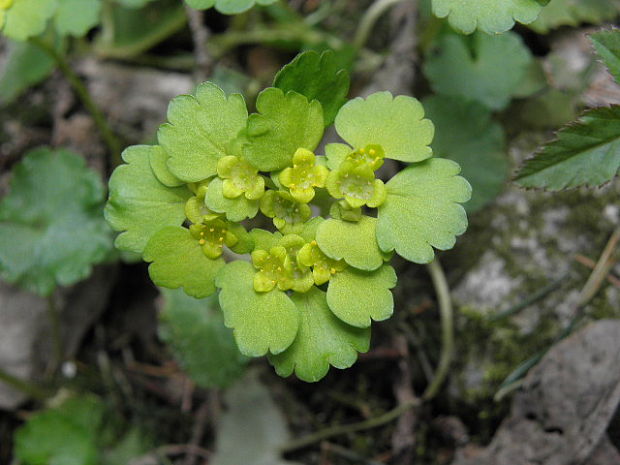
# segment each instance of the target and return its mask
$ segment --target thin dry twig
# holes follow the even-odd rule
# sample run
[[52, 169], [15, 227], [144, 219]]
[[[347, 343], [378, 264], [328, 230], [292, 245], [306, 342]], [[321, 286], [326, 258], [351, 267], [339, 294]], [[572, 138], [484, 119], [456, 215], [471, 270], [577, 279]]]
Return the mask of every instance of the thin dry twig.
[[185, 4], [185, 8], [192, 37], [194, 46], [194, 54], [196, 63], [195, 74], [196, 80], [199, 82], [205, 81], [210, 74], [213, 63], [212, 58], [207, 48], [207, 43], [210, 36], [210, 31], [204, 22], [204, 12], [200, 10], [196, 10]]
[[[596, 265], [595, 261], [581, 254], [577, 254], [575, 257], [575, 261], [593, 270]], [[610, 272], [606, 278], [608, 282], [617, 287], [620, 287], [620, 279]]]
[[[199, 447], [204, 435], [208, 418], [209, 408], [209, 400], [203, 402], [196, 413], [192, 434], [189, 445], [195, 447]], [[194, 448], [187, 455], [182, 465], [195, 465], [199, 455]]]
[[[413, 410], [408, 410], [401, 415], [397, 422], [396, 427], [391, 439], [393, 454], [396, 459], [395, 463], [399, 463], [404, 465], [408, 465], [413, 462], [414, 456], [414, 450], [416, 441], [415, 432], [417, 420], [417, 412]], [[405, 336], [400, 334], [395, 337], [395, 345], [402, 354], [402, 358], [398, 361], [399, 373], [398, 378], [394, 386], [394, 393], [399, 405], [415, 402], [417, 398], [412, 388], [413, 378], [410, 363], [408, 344]]]

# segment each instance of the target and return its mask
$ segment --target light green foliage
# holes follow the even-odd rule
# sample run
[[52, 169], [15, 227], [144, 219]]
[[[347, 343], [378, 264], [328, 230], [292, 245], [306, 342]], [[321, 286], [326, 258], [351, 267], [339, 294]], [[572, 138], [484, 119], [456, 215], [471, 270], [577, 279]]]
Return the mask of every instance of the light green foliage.
[[44, 32], [47, 22], [55, 12], [57, 4], [57, 0], [13, 0], [11, 5], [6, 9], [0, 8], [0, 32], [4, 35], [12, 39], [20, 41], [24, 41], [31, 37], [39, 35]]
[[99, 23], [99, 18], [102, 5], [101, 0], [58, 0], [58, 6], [54, 18], [54, 23], [57, 31], [62, 35], [82, 36]]
[[339, 273], [336, 273], [329, 283], [327, 294], [327, 302], [332, 312], [340, 319], [346, 323], [356, 327], [365, 328], [370, 327], [372, 321], [382, 321], [391, 317], [393, 312], [393, 297], [390, 291], [397, 283], [397, 277], [393, 267], [386, 265], [373, 272], [360, 271], [350, 267]]
[[67, 400], [60, 406], [56, 408], [42, 411], [32, 416], [25, 425], [18, 429], [15, 436], [15, 456], [24, 465], [99, 465], [97, 440], [104, 413], [104, 407], [101, 401], [95, 397], [85, 396]]
[[434, 129], [432, 122], [424, 117], [424, 110], [419, 101], [414, 98], [406, 96], [393, 97], [390, 92], [379, 92], [364, 98], [355, 98], [343, 106], [336, 117], [335, 126], [340, 137], [356, 150], [364, 148], [370, 145], [378, 145], [384, 150], [385, 157], [406, 162], [416, 162], [424, 160], [432, 155], [432, 151], [428, 146], [433, 139]]
[[282, 169], [292, 164], [292, 159], [297, 149], [301, 148], [313, 151], [319, 143], [323, 135], [323, 113], [321, 105], [316, 99], [310, 102], [306, 97], [293, 91], [285, 93], [281, 90], [276, 88], [269, 88], [259, 94], [256, 105], [259, 114], [253, 114], [249, 117], [247, 129], [248, 144], [244, 146], [244, 155], [248, 161], [262, 171], [273, 171]]
[[603, 30], [592, 34], [590, 37], [597, 52], [618, 84], [620, 84], [620, 29], [613, 29], [611, 30]]
[[299, 313], [291, 299], [283, 292], [276, 290], [265, 293], [256, 292], [254, 286], [255, 271], [251, 264], [243, 261], [236, 261], [227, 264], [217, 277], [216, 284], [221, 290], [220, 295], [220, 303], [224, 316], [226, 326], [234, 330], [235, 339], [240, 350], [244, 355], [257, 357], [264, 355], [268, 352], [279, 353], [291, 345], [297, 333], [299, 325]]
[[103, 186], [97, 173], [87, 168], [83, 159], [74, 153], [60, 149], [55, 151], [45, 148], [30, 151], [13, 170], [10, 191], [0, 202], [0, 273], [3, 279], [42, 295], [50, 295], [57, 285], [70, 285], [86, 278], [90, 274], [92, 265], [103, 261], [112, 249], [112, 235], [101, 215], [104, 196]]
[[39, 83], [51, 74], [55, 67], [55, 63], [51, 57], [40, 48], [28, 42], [11, 41], [7, 41], [8, 48], [8, 52], [0, 80], [0, 103], [10, 103], [18, 97], [27, 89], [31, 86]]
[[208, 9], [213, 7], [222, 14], [232, 15], [242, 13], [252, 8], [255, 4], [262, 5], [268, 5], [276, 2], [278, 0], [186, 0], [187, 4], [193, 8], [200, 9]]
[[233, 199], [227, 198], [224, 194], [224, 182], [219, 178], [215, 178], [209, 184], [205, 198], [205, 203], [210, 210], [219, 213], [225, 213], [228, 220], [235, 221], [241, 221], [247, 218], [253, 218], [257, 214], [259, 207], [259, 201], [247, 199], [247, 197], [243, 195]]
[[350, 80], [348, 72], [342, 68], [341, 62], [333, 51], [329, 50], [320, 54], [314, 51], [305, 52], [297, 56], [293, 61], [282, 68], [275, 77], [273, 86], [281, 89], [285, 92], [294, 91], [304, 96], [310, 101], [316, 99], [321, 103], [326, 127], [332, 124], [339, 110], [345, 102], [349, 90]]
[[440, 18], [447, 17], [451, 26], [460, 32], [467, 34], [474, 32], [477, 28], [490, 34], [504, 32], [512, 28], [515, 21], [526, 24], [530, 23], [536, 19], [545, 1], [537, 0], [477, 0], [473, 1], [463, 0], [433, 0], [433, 13]]
[[341, 369], [347, 368], [354, 364], [357, 358], [357, 352], [367, 352], [370, 342], [370, 330], [352, 327], [338, 319], [330, 310], [326, 301], [325, 293], [316, 287], [304, 294], [294, 294], [291, 298], [299, 311], [301, 319], [297, 337], [291, 346], [283, 353], [276, 355], [271, 355], [269, 359], [280, 376], [288, 376], [294, 372], [298, 378], [308, 382], [318, 381], [326, 375], [329, 369], [330, 365]]
[[296, 465], [282, 459], [280, 449], [290, 438], [286, 419], [271, 396], [268, 388], [260, 383], [255, 373], [250, 371], [247, 376], [225, 392], [224, 400], [228, 408], [222, 415], [221, 422], [218, 427], [216, 442], [216, 452], [209, 461], [210, 465], [238, 465], [242, 464], [263, 465]]
[[246, 127], [247, 111], [243, 97], [238, 94], [227, 96], [217, 85], [210, 83], [203, 83], [197, 89], [195, 95], [184, 95], [173, 99], [168, 108], [168, 123], [163, 125], [158, 132], [158, 140], [160, 144], [169, 155], [168, 166], [172, 174], [185, 182], [198, 182], [217, 174], [217, 164], [219, 159], [227, 155], [239, 155], [235, 142], [240, 131]]
[[[144, 254], [153, 282], [168, 288], [183, 288], [187, 294], [202, 298], [218, 289], [225, 327], [231, 328], [240, 353], [252, 357], [268, 355], [280, 375], [295, 373], [301, 379], [314, 382], [326, 375], [330, 365], [343, 369], [354, 363], [358, 352], [368, 350], [371, 320], [384, 320], [394, 312], [391, 290], [396, 284], [396, 275], [389, 263], [395, 249], [407, 258], [423, 262], [432, 259], [433, 247], [449, 249], [468, 223], [460, 203], [469, 199], [470, 188], [453, 161], [430, 158], [434, 127], [418, 99], [381, 92], [341, 105], [346, 89], [345, 80], [331, 54], [303, 54], [275, 80], [286, 89], [268, 88], [257, 97], [257, 113], [247, 116], [242, 97], [228, 97], [213, 83], [202, 84], [195, 96], [182, 96], [174, 100], [169, 109], [169, 122], [159, 130], [159, 147], [133, 149], [144, 154], [134, 176], [128, 177], [133, 162], [117, 169], [112, 178], [108, 218], [125, 235], [140, 231], [133, 221], [142, 221], [143, 243], [130, 234], [128, 244], [140, 248], [148, 241]], [[347, 142], [327, 145], [327, 158], [313, 154], [324, 133], [323, 107], [334, 116], [337, 133]], [[128, 202], [154, 197], [128, 214], [114, 210], [123, 184], [148, 185], [146, 197], [127, 187]], [[376, 174], [387, 158], [414, 163], [386, 184]], [[271, 217], [275, 232], [255, 228], [247, 232], [245, 226], [266, 224], [264, 220]], [[161, 204], [161, 191], [182, 199]], [[250, 262], [240, 259], [232, 253], [250, 254]], [[488, 118], [480, 129], [483, 134], [490, 125]], [[382, 222], [385, 232], [381, 235], [377, 226]], [[134, 181], [142, 171], [145, 180]], [[488, 136], [494, 142], [495, 132]]]
[[[179, 226], [168, 226], [158, 231], [149, 241], [144, 251], [144, 261], [152, 262], [149, 268], [149, 275], [155, 284], [173, 289], [182, 287], [188, 295], [198, 298], [203, 298], [216, 292], [214, 281], [217, 273], [224, 265], [223, 258], [213, 259], [206, 256], [198, 240], [193, 237], [187, 229]], [[184, 257], [180, 261], [179, 257]]]
[[149, 162], [154, 175], [160, 183], [168, 187], [178, 187], [186, 184], [171, 173], [168, 168], [167, 163], [169, 156], [161, 146], [151, 146], [149, 149]]
[[474, 99], [494, 110], [500, 110], [506, 107], [517, 90], [533, 59], [531, 54], [518, 35], [511, 32], [493, 36], [479, 32], [473, 36], [470, 50], [467, 38], [454, 34], [445, 35], [439, 40], [436, 52], [428, 57], [424, 66], [424, 71], [436, 93]]
[[430, 263], [434, 257], [433, 247], [443, 251], [454, 247], [456, 236], [461, 234], [466, 230], [467, 222], [465, 211], [460, 204], [469, 200], [471, 196], [471, 187], [465, 179], [459, 176], [460, 168], [458, 164], [450, 160], [440, 159], [431, 159], [426, 162], [408, 167], [395, 176], [387, 183], [388, 195], [387, 200], [378, 211], [377, 238], [380, 248], [386, 252], [394, 250], [405, 259], [417, 263]]
[[185, 371], [198, 385], [205, 388], [216, 387], [226, 387], [239, 378], [244, 371], [247, 359], [239, 353], [231, 332], [223, 324], [223, 318], [215, 297], [204, 299], [195, 299], [180, 290], [165, 290], [161, 291], [165, 300], [160, 316], [160, 336], [171, 348], [173, 353]]
[[150, 161], [150, 154], [158, 150], [152, 146], [131, 146], [123, 152], [123, 160], [128, 164], [122, 165], [115, 170], [111, 177], [109, 185], [110, 194], [105, 210], [105, 216], [110, 225], [117, 231], [122, 231], [116, 240], [115, 244], [118, 249], [141, 253], [152, 235], [165, 226], [177, 226], [182, 224], [185, 217], [184, 209], [186, 201], [191, 197], [191, 192], [185, 187], [170, 188], [158, 181], [151, 168]]
[[620, 106], [606, 107], [588, 111], [575, 123], [567, 125], [558, 132], [557, 139], [548, 144], [535, 156], [524, 163], [515, 179], [518, 184], [524, 187], [544, 188], [550, 190], [559, 190], [584, 186], [599, 186], [611, 180], [617, 175], [620, 168]]
[[433, 96], [423, 101], [429, 118], [436, 124], [437, 133], [432, 145], [435, 155], [456, 161], [462, 168], [461, 175], [471, 183], [473, 191], [471, 200], [464, 205], [468, 213], [478, 210], [491, 201], [501, 192], [509, 173], [509, 164], [506, 152], [503, 129], [500, 125], [492, 120], [490, 111], [480, 104], [457, 97]]
[[620, 0], [552, 0], [542, 11], [537, 20], [529, 25], [530, 28], [539, 33], [547, 33], [551, 30], [561, 26], [577, 26], [581, 23], [599, 24], [605, 21], [614, 19], [620, 11]]
[[327, 256], [335, 260], [343, 260], [348, 264], [361, 270], [371, 271], [379, 268], [384, 262], [384, 255], [379, 248], [376, 237], [377, 220], [371, 217], [363, 216], [359, 222], [351, 222], [334, 219], [327, 220], [320, 224], [317, 230], [316, 240], [322, 252]]

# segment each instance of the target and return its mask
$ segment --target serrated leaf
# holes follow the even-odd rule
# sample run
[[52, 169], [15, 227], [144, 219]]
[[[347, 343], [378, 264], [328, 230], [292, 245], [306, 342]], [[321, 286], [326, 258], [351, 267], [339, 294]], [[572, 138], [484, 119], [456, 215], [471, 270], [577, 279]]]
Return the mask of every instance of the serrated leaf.
[[590, 37], [598, 54], [602, 59], [612, 75], [613, 75], [617, 83], [620, 84], [620, 29], [613, 29], [611, 30], [604, 30], [591, 34]]
[[429, 146], [434, 136], [434, 127], [431, 121], [424, 118], [424, 110], [421, 104], [417, 99], [407, 96], [394, 96], [389, 92], [376, 92], [365, 99], [358, 97], [348, 102], [340, 109], [335, 121], [335, 126], [339, 136], [355, 149], [360, 149], [370, 145], [380, 145], [385, 153], [385, 157], [407, 162], [416, 162], [421, 161], [433, 155]]
[[31, 86], [37, 84], [49, 76], [55, 68], [56, 65], [53, 59], [44, 51], [39, 47], [28, 42], [11, 41], [7, 41], [8, 51], [0, 80], [0, 102], [6, 104], [11, 102]]
[[319, 225], [316, 234], [316, 240], [322, 252], [331, 259], [338, 260], [344, 259], [347, 264], [361, 270], [372, 271], [378, 269], [384, 262], [384, 255], [379, 248], [376, 237], [376, 228], [377, 222], [376, 218], [364, 216], [359, 222], [352, 222], [335, 219], [327, 219]]
[[435, 140], [432, 145], [435, 155], [453, 160], [462, 167], [461, 175], [471, 183], [473, 191], [471, 200], [465, 204], [465, 209], [468, 213], [476, 211], [494, 199], [502, 190], [508, 177], [510, 167], [505, 149], [504, 133], [502, 127], [492, 120], [491, 111], [474, 101], [467, 101], [458, 97], [434, 96], [423, 100], [428, 117], [433, 121], [437, 128]]
[[285, 92], [294, 91], [306, 97], [310, 101], [317, 99], [322, 104], [325, 127], [332, 124], [339, 110], [345, 102], [349, 90], [350, 80], [347, 70], [343, 69], [341, 62], [333, 51], [329, 50], [320, 54], [314, 51], [309, 51], [299, 54], [295, 59], [280, 70], [275, 77], [273, 86], [281, 89]]
[[267, 88], [259, 94], [256, 105], [259, 113], [250, 115], [247, 130], [248, 144], [244, 148], [244, 155], [247, 160], [261, 171], [273, 171], [282, 169], [292, 164], [292, 158], [297, 149], [302, 148], [313, 151], [322, 139], [324, 126], [322, 106], [317, 100], [310, 102], [306, 97], [294, 91], [290, 91], [285, 94], [281, 89], [273, 88]]
[[216, 289], [214, 283], [216, 274], [224, 265], [224, 260], [220, 258], [214, 260], [207, 257], [198, 241], [192, 237], [188, 229], [178, 226], [168, 226], [161, 229], [152, 236], [144, 250], [144, 261], [152, 262], [149, 268], [149, 274], [154, 283], [160, 286], [174, 289], [182, 287], [187, 294], [196, 298], [204, 298], [214, 293]]
[[267, 5], [275, 3], [278, 0], [186, 0], [187, 4], [193, 8], [200, 9], [207, 9], [214, 6], [221, 13], [229, 15], [242, 13], [252, 8], [255, 4], [262, 5]]
[[105, 208], [105, 218], [115, 230], [121, 231], [115, 242], [116, 248], [141, 253], [149, 240], [156, 232], [166, 226], [177, 226], [182, 224], [185, 219], [185, 204], [192, 194], [186, 187], [170, 188], [160, 183], [155, 176], [150, 165], [150, 154], [158, 149], [148, 145], [128, 147], [122, 154], [123, 160], [127, 163], [116, 168], [111, 176], [109, 184], [110, 193], [108, 202]]
[[21, 427], [17, 431], [15, 435], [15, 456], [24, 465], [97, 465], [99, 461], [99, 453], [97, 445], [98, 433], [103, 419], [104, 407], [102, 401], [93, 396], [84, 396], [67, 400], [59, 407], [42, 411], [35, 414]]
[[179, 290], [162, 290], [164, 304], [160, 315], [160, 337], [166, 342], [185, 371], [202, 388], [226, 387], [240, 377], [244, 371], [247, 359], [239, 353], [231, 331], [225, 327], [221, 312], [215, 296], [205, 299], [196, 299]]
[[392, 316], [394, 304], [391, 289], [397, 285], [397, 277], [393, 267], [386, 265], [373, 272], [362, 271], [349, 267], [331, 277], [327, 292], [327, 302], [330, 309], [338, 318], [350, 325], [361, 328], [370, 327], [372, 321], [384, 321]]
[[169, 156], [161, 146], [152, 146], [149, 156], [150, 165], [153, 173], [159, 182], [168, 187], [178, 187], [183, 185], [186, 183], [180, 180], [169, 171], [167, 164]]
[[9, 9], [4, 11], [4, 25], [0, 27], [2, 34], [12, 39], [23, 41], [31, 37], [39, 35], [44, 32], [47, 22], [53, 15], [57, 5], [55, 0], [16, 0]]
[[433, 158], [422, 163], [410, 166], [393, 177], [386, 185], [388, 192], [386, 202], [378, 208], [377, 238], [380, 248], [386, 252], [394, 250], [405, 259], [417, 263], [430, 263], [434, 257], [433, 247], [440, 250], [447, 250], [453, 247], [457, 236], [463, 233], [467, 227], [467, 219], [464, 208], [460, 204], [469, 200], [471, 196], [471, 187], [465, 179], [459, 176], [460, 168], [458, 164], [450, 160]]
[[370, 342], [370, 328], [356, 328], [345, 323], [336, 317], [329, 309], [324, 292], [315, 287], [305, 294], [293, 294], [291, 298], [295, 304], [301, 316], [301, 320], [297, 337], [291, 346], [281, 354], [268, 356], [270, 361], [280, 376], [286, 377], [294, 373], [300, 379], [307, 382], [316, 382], [323, 378], [328, 372], [330, 365], [340, 369], [348, 368], [356, 362], [358, 352], [367, 352]]
[[205, 198], [205, 203], [210, 210], [219, 213], [225, 213], [227, 220], [238, 222], [248, 218], [252, 218], [256, 216], [259, 208], [259, 200], [248, 200], [244, 194], [234, 199], [226, 198], [223, 194], [223, 181], [219, 178], [214, 178], [209, 184]]
[[552, 0], [542, 11], [537, 20], [529, 25], [530, 28], [539, 33], [547, 33], [551, 30], [563, 26], [578, 26], [582, 23], [600, 24], [605, 21], [614, 19], [620, 10], [620, 0]]
[[455, 34], [444, 35], [439, 41], [437, 51], [428, 57], [424, 67], [424, 71], [434, 90], [440, 94], [463, 97], [476, 100], [493, 110], [500, 110], [507, 106], [512, 96], [517, 90], [533, 59], [531, 54], [518, 35], [511, 32], [493, 36], [477, 32], [472, 39], [472, 50], [468, 48], [467, 39]]
[[557, 139], [543, 147], [540, 153], [524, 163], [514, 181], [524, 187], [544, 188], [550, 190], [559, 190], [584, 186], [599, 186], [611, 180], [617, 175], [620, 168], [620, 105], [606, 108], [599, 108], [588, 111], [577, 121], [562, 128], [557, 135]]
[[264, 355], [268, 352], [275, 353], [280, 353], [290, 346], [295, 338], [299, 325], [299, 313], [291, 299], [283, 292], [276, 290], [265, 293], [257, 293], [254, 288], [254, 276], [256, 271], [251, 264], [244, 261], [236, 261], [228, 264], [221, 270], [216, 279], [216, 284], [221, 290], [219, 300], [224, 316], [226, 326], [233, 329], [235, 338], [240, 351], [245, 355], [254, 357]]
[[55, 29], [62, 35], [70, 35], [80, 37], [84, 35], [91, 29], [99, 23], [102, 5], [101, 0], [58, 0], [58, 6], [54, 18]]
[[223, 414], [217, 431], [216, 446], [216, 452], [210, 460], [210, 465], [238, 465], [242, 464], [261, 465], [295, 465], [282, 459], [280, 449], [290, 438], [286, 420], [271, 396], [269, 390], [261, 384], [254, 373], [250, 373], [225, 393], [224, 399], [228, 409]]
[[281, 238], [283, 237], [281, 233], [277, 231], [273, 233], [269, 231], [257, 228], [255, 228], [250, 231], [250, 235], [254, 241], [254, 250], [264, 250], [268, 251], [273, 247], [277, 246]]
[[545, 0], [479, 0], [473, 1], [451, 0], [433, 0], [433, 13], [440, 18], [448, 17], [450, 25], [461, 33], [468, 34], [474, 32], [477, 28], [490, 34], [505, 32], [512, 28], [516, 21], [526, 24], [530, 23], [536, 19]]
[[198, 182], [217, 174], [217, 163], [220, 158], [229, 155], [238, 155], [235, 149], [235, 141], [241, 130], [245, 128], [247, 119], [247, 110], [243, 97], [238, 94], [227, 95], [214, 83], [206, 82], [198, 86], [195, 95], [182, 95], [172, 100], [168, 108], [168, 123], [161, 126], [158, 133], [158, 140], [160, 144], [169, 155], [168, 167], [173, 175], [186, 182]]
[[5, 280], [42, 295], [50, 295], [57, 285], [71, 285], [90, 275], [92, 265], [103, 261], [112, 249], [112, 235], [101, 215], [104, 195], [103, 186], [97, 174], [86, 166], [83, 158], [67, 150], [42, 148], [30, 151], [13, 170], [10, 191], [0, 202], [0, 273]]

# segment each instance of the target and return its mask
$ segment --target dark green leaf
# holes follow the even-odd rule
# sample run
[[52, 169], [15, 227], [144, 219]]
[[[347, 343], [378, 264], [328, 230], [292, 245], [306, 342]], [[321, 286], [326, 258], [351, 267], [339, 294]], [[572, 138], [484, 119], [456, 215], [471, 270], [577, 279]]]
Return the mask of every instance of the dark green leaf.
[[576, 122], [566, 126], [559, 131], [556, 140], [543, 147], [539, 154], [525, 162], [515, 179], [518, 184], [524, 187], [544, 188], [550, 190], [558, 190], [583, 186], [599, 186], [613, 179], [617, 174], [620, 167], [620, 105], [606, 108], [600, 108], [588, 111]]
[[472, 199], [464, 205], [467, 212], [476, 211], [491, 201], [501, 192], [509, 173], [508, 157], [505, 151], [504, 133], [501, 126], [492, 120], [492, 115], [488, 109], [474, 101], [468, 101], [455, 97], [433, 96], [423, 102], [427, 115], [436, 126], [435, 138], [432, 145], [435, 155], [456, 161], [462, 167], [461, 175], [467, 179], [472, 186]]
[[10, 192], [0, 203], [0, 271], [3, 278], [9, 282], [19, 284], [29, 290], [44, 295], [50, 294], [57, 285], [69, 285], [85, 278], [90, 274], [92, 265], [103, 261], [111, 250], [112, 240], [111, 232], [103, 220], [102, 211], [104, 191], [98, 175], [87, 167], [82, 157], [61, 149], [55, 151], [45, 148], [31, 151], [14, 169]]
[[179, 290], [169, 290], [163, 289], [162, 293], [165, 299], [163, 308], [160, 314], [160, 336], [171, 348], [176, 358], [187, 373], [198, 385], [205, 388], [216, 387], [226, 387], [238, 378], [243, 372], [247, 359], [239, 353], [231, 331], [225, 326], [216, 296], [204, 299], [196, 299]]
[[49, 55], [40, 48], [28, 42], [7, 41], [8, 51], [0, 80], [0, 102], [5, 104], [9, 103], [22, 94], [22, 92], [31, 86], [39, 83], [51, 74], [55, 67], [55, 62]]
[[309, 101], [316, 99], [321, 103], [326, 127], [332, 124], [338, 111], [346, 101], [350, 83], [348, 72], [342, 67], [341, 62], [333, 51], [326, 51], [321, 54], [314, 51], [308, 51], [299, 55], [290, 63], [285, 66], [279, 71], [274, 80], [274, 87], [282, 89], [285, 93], [292, 90], [307, 97]]
[[620, 29], [613, 29], [611, 30], [604, 30], [594, 33], [590, 37], [598, 54], [603, 60], [610, 72], [614, 77], [618, 84], [620, 84]]

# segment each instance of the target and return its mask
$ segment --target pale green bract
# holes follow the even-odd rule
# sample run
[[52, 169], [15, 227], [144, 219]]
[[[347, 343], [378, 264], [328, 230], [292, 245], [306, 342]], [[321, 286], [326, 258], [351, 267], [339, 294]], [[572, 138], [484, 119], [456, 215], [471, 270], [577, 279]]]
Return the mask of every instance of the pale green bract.
[[453, 28], [462, 33], [469, 34], [478, 29], [490, 34], [505, 32], [512, 28], [516, 21], [526, 24], [533, 22], [541, 11], [543, 1], [535, 0], [477, 0], [473, 1], [455, 0], [432, 0], [433, 13], [440, 18], [447, 18]]
[[324, 292], [315, 287], [305, 294], [294, 294], [291, 299], [295, 304], [300, 316], [299, 330], [296, 339], [288, 349], [282, 353], [270, 356], [269, 359], [281, 376], [288, 376], [294, 372], [299, 379], [309, 382], [318, 381], [326, 375], [330, 365], [341, 369], [348, 368], [356, 362], [358, 352], [365, 352], [369, 349], [370, 337], [370, 330], [352, 327], [337, 318], [329, 309]]
[[471, 187], [465, 179], [459, 176], [460, 168], [458, 164], [452, 161], [443, 159], [431, 159], [426, 162], [408, 167], [395, 176], [387, 183], [388, 197], [385, 203], [378, 209], [377, 236], [379, 247], [386, 252], [394, 250], [404, 258], [415, 263], [430, 263], [434, 257], [433, 249], [446, 250], [453, 247], [457, 236], [463, 233], [467, 227], [467, 218], [461, 203], [467, 202], [471, 196]]
[[110, 195], [105, 210], [105, 216], [110, 225], [116, 230], [122, 232], [117, 238], [115, 244], [118, 249], [141, 253], [152, 235], [165, 226], [180, 226], [185, 218], [184, 208], [186, 202], [192, 194], [185, 186], [170, 188], [161, 183], [155, 176], [150, 166], [150, 155], [158, 149], [153, 146], [131, 146], [123, 152], [123, 159], [127, 164], [118, 167], [114, 172], [109, 182]]
[[58, 0], [13, 0], [12, 5], [6, 9], [0, 9], [0, 31], [9, 38], [21, 41], [25, 41], [31, 37], [39, 35], [44, 32], [47, 22], [54, 14], [56, 10]]
[[[355, 362], [358, 353], [369, 349], [371, 322], [388, 319], [394, 311], [392, 291], [398, 281], [394, 270], [389, 264], [394, 252], [419, 263], [431, 261], [434, 248], [448, 249], [468, 223], [461, 203], [468, 200], [471, 190], [453, 161], [432, 158], [431, 145], [435, 129], [418, 99], [381, 92], [342, 103], [349, 79], [330, 54], [305, 53], [279, 73], [274, 86], [263, 90], [257, 98], [257, 112], [248, 116], [242, 96], [228, 95], [213, 83], [200, 84], [195, 96], [179, 96], [169, 105], [169, 121], [158, 131], [159, 146], [130, 148], [124, 153], [127, 164], [117, 168], [111, 179], [107, 218], [120, 233], [116, 246], [144, 253], [152, 280], [159, 286], [182, 289], [189, 295], [201, 298], [218, 291], [224, 325], [230, 328], [239, 351], [246, 357], [268, 356], [280, 376], [294, 375], [310, 383], [325, 377], [330, 367], [347, 368]], [[326, 145], [326, 158], [315, 152], [331, 119], [342, 141]], [[378, 178], [387, 158], [410, 164], [391, 180]]]

